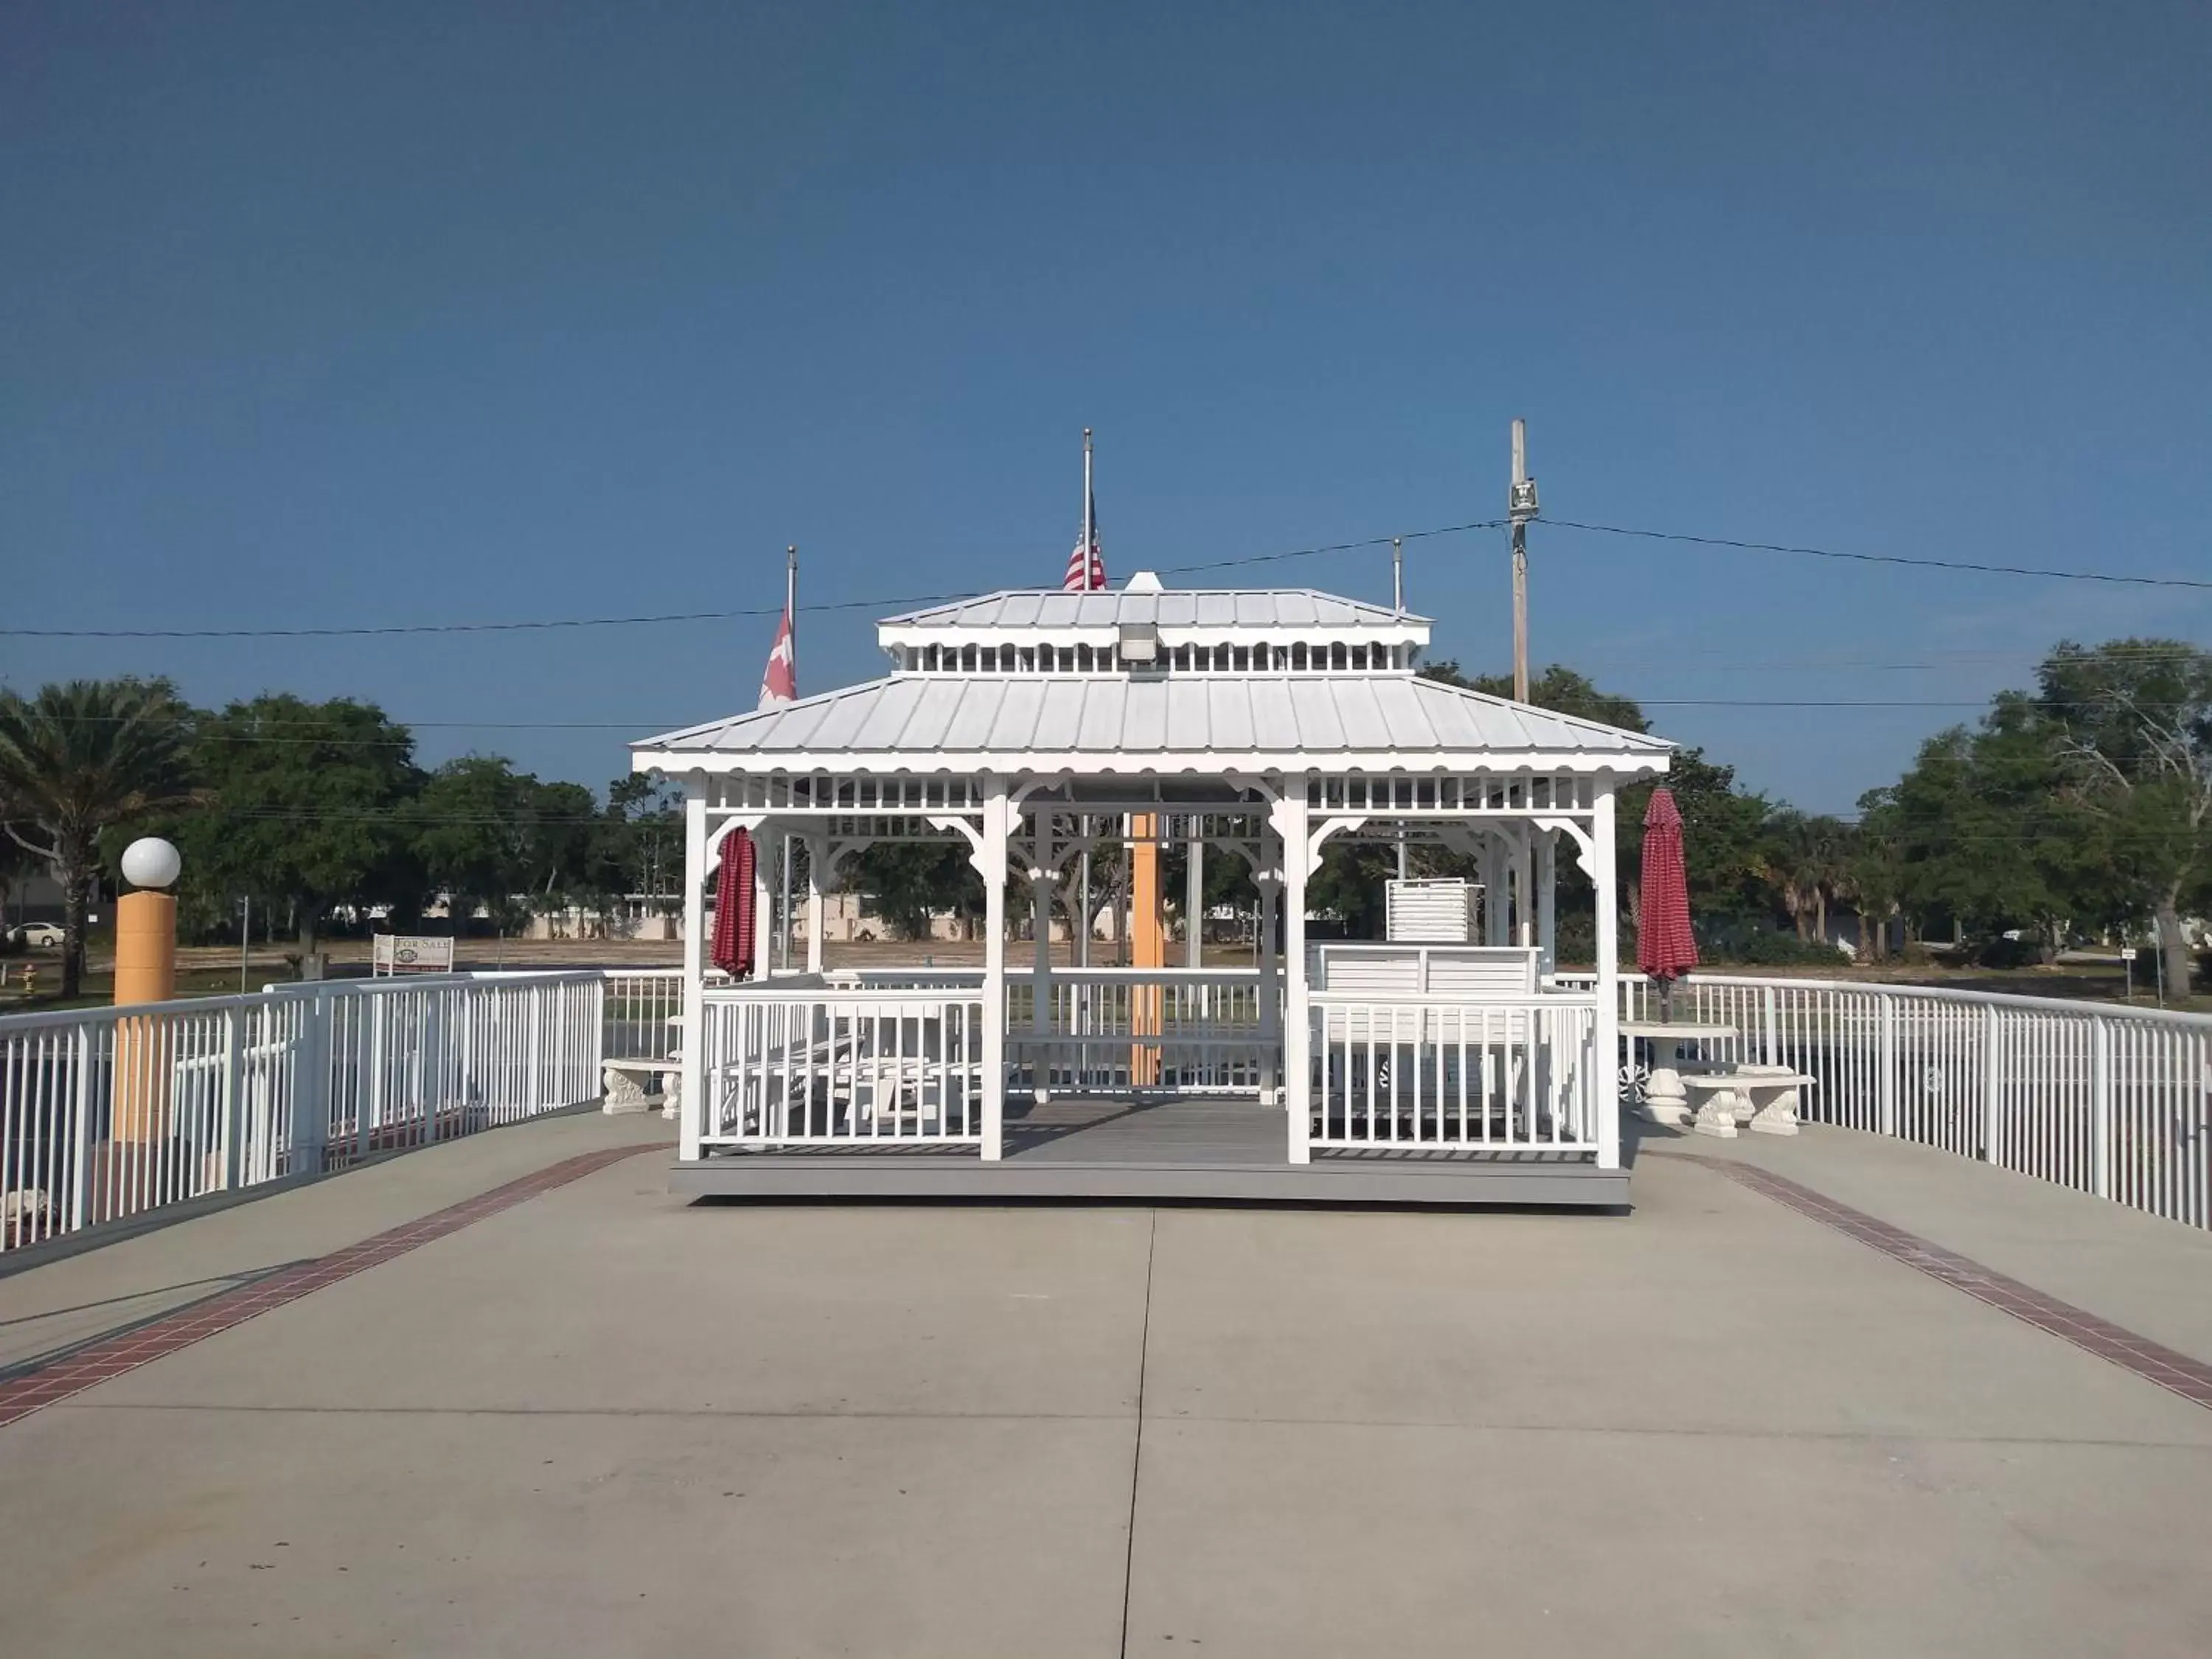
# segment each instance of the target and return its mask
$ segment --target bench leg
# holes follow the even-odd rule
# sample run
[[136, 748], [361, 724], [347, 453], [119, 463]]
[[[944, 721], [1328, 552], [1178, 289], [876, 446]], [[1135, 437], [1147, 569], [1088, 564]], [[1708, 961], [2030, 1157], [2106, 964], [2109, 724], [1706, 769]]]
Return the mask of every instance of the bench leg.
[[628, 1069], [608, 1066], [603, 1071], [604, 1092], [603, 1113], [611, 1115], [641, 1113], [650, 1109], [650, 1103], [643, 1090], [633, 1074]]
[[1753, 1132], [1770, 1134], [1794, 1136], [1799, 1133], [1798, 1090], [1793, 1086], [1774, 1090], [1771, 1098], [1753, 1114], [1748, 1127]]
[[1698, 1109], [1692, 1127], [1693, 1133], [1724, 1139], [1738, 1138], [1735, 1112], [1736, 1097], [1732, 1090], [1713, 1089]]

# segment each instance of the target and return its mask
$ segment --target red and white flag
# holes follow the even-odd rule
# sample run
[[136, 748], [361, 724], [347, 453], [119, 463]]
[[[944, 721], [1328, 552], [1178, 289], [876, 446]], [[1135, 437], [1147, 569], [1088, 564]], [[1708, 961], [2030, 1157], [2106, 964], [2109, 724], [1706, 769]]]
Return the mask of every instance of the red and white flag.
[[788, 604], [781, 617], [777, 634], [766, 663], [757, 708], [763, 710], [793, 702], [796, 699], [795, 648], [792, 614]]
[[1089, 500], [1088, 523], [1069, 556], [1063, 579], [1063, 590], [1072, 592], [1102, 590], [1108, 585], [1097, 530], [1095, 498]]

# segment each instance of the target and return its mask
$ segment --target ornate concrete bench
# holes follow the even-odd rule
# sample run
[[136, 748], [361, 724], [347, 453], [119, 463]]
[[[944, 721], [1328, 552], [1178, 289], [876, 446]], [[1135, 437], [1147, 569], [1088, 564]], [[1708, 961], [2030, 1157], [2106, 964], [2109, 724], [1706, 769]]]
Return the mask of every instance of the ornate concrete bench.
[[[618, 1115], [641, 1113], [659, 1108], [665, 1118], [676, 1118], [680, 1106], [682, 1057], [680, 1054], [661, 1058], [635, 1058], [608, 1060], [603, 1062], [604, 1114]], [[648, 1087], [658, 1084], [658, 1093], [648, 1093]]]
[[1727, 1071], [1681, 1074], [1680, 1084], [1686, 1091], [1699, 1098], [1692, 1127], [1694, 1133], [1721, 1138], [1735, 1138], [1741, 1122], [1756, 1133], [1795, 1136], [1799, 1131], [1797, 1109], [1801, 1090], [1816, 1085], [1818, 1079], [1785, 1066], [1741, 1065]]

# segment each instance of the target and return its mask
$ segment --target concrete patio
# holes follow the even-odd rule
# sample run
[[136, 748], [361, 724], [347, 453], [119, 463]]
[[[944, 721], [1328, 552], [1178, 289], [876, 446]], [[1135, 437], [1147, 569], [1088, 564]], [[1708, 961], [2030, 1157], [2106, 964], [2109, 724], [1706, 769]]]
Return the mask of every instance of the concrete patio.
[[1114, 1207], [689, 1206], [670, 1196], [658, 1121], [575, 1115], [472, 1137], [0, 1278], [0, 1360], [22, 1384], [122, 1329], [155, 1334], [221, 1295], [584, 1153], [636, 1143], [640, 1152], [346, 1272], [250, 1319], [0, 1426], [9, 1516], [0, 1559], [0, 1638], [9, 1655], [1170, 1654], [2197, 1655], [2212, 1650], [2212, 1411], [1692, 1161], [1747, 1159], [2194, 1358], [2212, 1360], [2212, 1237], [1939, 1153], [1827, 1129], [1787, 1142], [1646, 1139], [1627, 1215]]

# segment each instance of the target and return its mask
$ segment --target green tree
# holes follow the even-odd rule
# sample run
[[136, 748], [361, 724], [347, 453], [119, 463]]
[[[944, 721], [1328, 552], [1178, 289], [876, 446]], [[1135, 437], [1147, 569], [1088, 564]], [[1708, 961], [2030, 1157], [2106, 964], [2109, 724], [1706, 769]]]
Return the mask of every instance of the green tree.
[[61, 990], [66, 999], [81, 994], [88, 902], [102, 832], [194, 799], [186, 759], [191, 714], [166, 681], [81, 680], [45, 686], [33, 699], [0, 691], [0, 820], [11, 841], [49, 866], [64, 890], [64, 935]]
[[890, 839], [878, 842], [855, 853], [842, 866], [845, 888], [863, 894], [872, 908], [899, 937], [908, 939], [927, 939], [932, 915], [946, 909], [969, 919], [982, 912], [986, 898], [981, 877], [970, 863], [968, 844]]
[[2118, 908], [2146, 908], [2155, 919], [2167, 984], [2187, 993], [2192, 964], [2179, 914], [2184, 899], [2212, 877], [2212, 652], [2168, 640], [2127, 638], [2091, 648], [2062, 641], [2039, 667], [2035, 714], [2048, 731], [2065, 797], [2100, 826]]
[[2102, 858], [2095, 824], [2069, 802], [2051, 733], [2031, 698], [2006, 693], [1977, 728], [1954, 727], [1925, 741], [1908, 772], [1877, 800], [1879, 830], [1894, 852], [1898, 897], [1909, 919], [1923, 929], [1937, 916], [1951, 917], [1971, 938], [1985, 942], [2012, 928], [2033, 928], [2047, 959], [2056, 953]]
[[188, 883], [227, 910], [230, 899], [246, 896], [276, 915], [289, 911], [302, 957], [314, 954], [323, 922], [336, 905], [405, 904], [418, 896], [422, 882], [401, 816], [424, 781], [412, 760], [413, 737], [373, 704], [342, 698], [313, 704], [289, 694], [270, 694], [235, 703], [199, 721], [190, 755], [194, 770], [209, 799], [208, 809], [177, 824]]
[[1826, 940], [1828, 906], [1849, 886], [1851, 859], [1850, 830], [1838, 818], [1826, 815], [1812, 815], [1785, 808], [1771, 815], [1766, 826], [1771, 876], [1801, 940]]
[[470, 755], [447, 763], [432, 774], [411, 805], [414, 848], [430, 889], [445, 896], [456, 935], [463, 933], [479, 904], [502, 933], [517, 928], [526, 912], [517, 897], [532, 890], [531, 856], [535, 824], [534, 779], [517, 773], [505, 757]]
[[595, 867], [608, 884], [608, 895], [643, 894], [675, 911], [682, 907], [684, 831], [680, 793], [658, 773], [623, 775], [611, 781], [595, 852]]
[[[1623, 790], [1617, 808], [1617, 873], [1626, 920], [1631, 931], [1623, 950], [1633, 950], [1633, 931], [1640, 916], [1641, 824], [1653, 789], [1662, 781], [1671, 789], [1684, 821], [1686, 867], [1693, 913], [1707, 923], [1736, 921], [1762, 915], [1767, 910], [1768, 876], [1765, 836], [1771, 806], [1763, 796], [1739, 789], [1733, 768], [1708, 760], [1701, 748], [1677, 748], [1666, 778]], [[1644, 711], [1632, 699], [1602, 690], [1584, 676], [1555, 663], [1532, 679], [1530, 705], [1640, 733], [1651, 729]], [[1510, 698], [1510, 675], [1466, 676], [1453, 661], [1427, 665], [1419, 671], [1425, 677], [1494, 696]], [[1559, 863], [1562, 908], [1589, 902], [1587, 881], [1571, 859]], [[1357, 881], [1363, 872], [1346, 865], [1346, 881]]]

